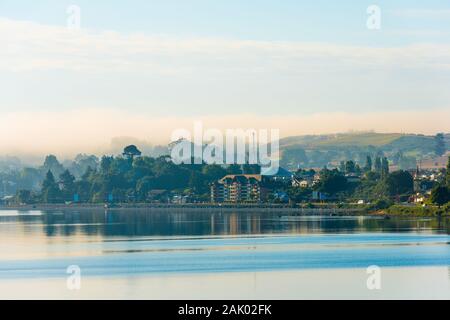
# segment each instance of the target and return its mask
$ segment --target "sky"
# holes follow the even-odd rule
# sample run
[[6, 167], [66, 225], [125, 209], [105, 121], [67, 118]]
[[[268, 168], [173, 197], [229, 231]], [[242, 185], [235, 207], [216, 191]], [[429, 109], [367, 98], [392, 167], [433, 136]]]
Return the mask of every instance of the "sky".
[[[0, 0], [0, 147], [4, 153], [52, 153], [70, 154], [98, 151], [114, 137], [129, 136], [159, 144], [169, 142], [172, 131], [179, 128], [191, 129], [194, 121], [203, 121], [205, 127], [225, 128], [278, 128], [281, 136], [372, 130], [383, 132], [406, 132], [430, 134], [450, 129], [450, 1], [384, 1], [204, 0], [55, 1]], [[375, 17], [368, 8], [374, 4], [379, 8], [379, 29], [368, 28], [367, 22]], [[73, 5], [80, 9], [80, 28], [73, 28], [74, 16]]]

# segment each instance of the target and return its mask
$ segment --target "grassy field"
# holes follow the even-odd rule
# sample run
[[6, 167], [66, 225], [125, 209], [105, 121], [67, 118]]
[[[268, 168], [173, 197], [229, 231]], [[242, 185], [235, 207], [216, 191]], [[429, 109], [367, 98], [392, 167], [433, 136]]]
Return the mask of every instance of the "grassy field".
[[297, 145], [312, 148], [317, 148], [331, 146], [335, 147], [356, 146], [362, 147], [369, 146], [373, 146], [377, 147], [390, 144], [402, 137], [409, 136], [413, 137], [413, 135], [408, 135], [397, 133], [385, 133], [363, 132], [361, 133], [349, 133], [330, 135], [307, 136], [289, 137], [280, 140], [280, 146], [284, 147], [295, 146]]
[[396, 133], [388, 134], [374, 133], [368, 132], [370, 133], [347, 134], [343, 134], [337, 135], [333, 138], [323, 141], [319, 142], [316, 146], [325, 146], [329, 145], [338, 146], [370, 146], [368, 145], [377, 146], [382, 146], [391, 143], [404, 135]]

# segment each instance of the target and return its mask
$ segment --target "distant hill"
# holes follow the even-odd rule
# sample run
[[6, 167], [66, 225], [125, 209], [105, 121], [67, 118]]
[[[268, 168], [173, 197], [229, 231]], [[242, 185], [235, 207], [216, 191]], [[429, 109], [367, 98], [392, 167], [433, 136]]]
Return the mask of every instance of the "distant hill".
[[322, 135], [311, 135], [288, 137], [280, 140], [280, 146], [290, 146], [294, 145], [298, 146], [300, 145], [309, 147], [330, 146], [381, 146], [392, 142], [405, 135], [399, 134], [385, 134], [373, 133], [369, 133], [356, 133], [344, 134]]
[[[287, 137], [280, 140], [280, 148], [282, 156], [281, 164], [286, 167], [293, 169], [300, 167], [310, 167], [337, 166], [341, 161], [350, 159], [356, 161], [361, 165], [365, 164], [367, 155], [374, 157], [378, 155], [388, 157], [391, 164], [396, 165], [402, 168], [414, 168], [418, 160], [431, 160], [437, 158], [436, 151], [436, 141], [435, 136], [431, 136], [415, 134], [385, 133], [364, 132], [360, 133], [347, 133], [327, 135], [311, 135]], [[444, 139], [446, 145], [445, 150], [450, 151], [450, 134], [445, 134]]]

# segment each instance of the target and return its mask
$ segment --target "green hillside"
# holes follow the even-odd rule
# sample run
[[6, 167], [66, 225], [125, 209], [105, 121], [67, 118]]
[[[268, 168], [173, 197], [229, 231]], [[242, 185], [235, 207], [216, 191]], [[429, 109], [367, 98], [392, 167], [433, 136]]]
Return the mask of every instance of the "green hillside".
[[394, 142], [403, 137], [407, 137], [415, 139], [419, 137], [425, 137], [419, 135], [392, 133], [379, 133], [369, 132], [367, 133], [351, 133], [345, 134], [323, 135], [319, 135], [315, 136], [311, 135], [288, 137], [280, 140], [280, 146], [285, 147], [297, 145], [295, 146], [318, 147], [323, 147], [330, 146], [334, 147], [339, 146], [345, 147], [346, 146], [371, 146], [380, 147]]
[[[414, 134], [388, 133], [363, 132], [361, 133], [347, 133], [327, 135], [311, 135], [287, 137], [280, 140], [280, 147], [282, 155], [282, 165], [286, 166], [292, 169], [296, 167], [318, 167], [335, 165], [341, 161], [351, 159], [363, 164], [368, 154], [372, 156], [382, 155], [388, 157], [392, 164], [401, 164], [405, 167], [414, 167], [417, 160], [426, 159], [431, 159], [436, 157], [436, 145], [435, 136], [430, 136]], [[450, 150], [450, 134], [445, 134], [446, 149]]]
[[338, 146], [383, 146], [393, 142], [403, 136], [402, 134], [388, 134], [366, 133], [359, 134], [340, 134], [330, 139], [318, 143], [317, 146], [325, 146], [329, 145]]

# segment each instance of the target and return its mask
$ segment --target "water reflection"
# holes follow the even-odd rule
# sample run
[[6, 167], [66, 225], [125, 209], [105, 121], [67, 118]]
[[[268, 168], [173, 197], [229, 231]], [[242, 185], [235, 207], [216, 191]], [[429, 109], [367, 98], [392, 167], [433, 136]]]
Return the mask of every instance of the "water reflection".
[[[179, 298], [245, 298], [380, 298], [449, 297], [450, 270], [449, 219], [411, 218], [390, 218], [357, 216], [301, 215], [294, 213], [197, 211], [191, 212], [160, 210], [146, 211], [78, 211], [20, 212], [0, 210], [0, 298]], [[367, 266], [376, 264], [382, 267], [385, 281], [379, 296], [366, 289]], [[83, 288], [77, 296], [66, 289], [66, 271], [68, 265], [79, 265], [83, 271]]]
[[140, 211], [112, 211], [95, 210], [91, 211], [72, 211], [44, 212], [40, 215], [36, 214], [0, 215], [0, 226], [9, 223], [18, 223], [26, 227], [26, 233], [42, 233], [49, 237], [81, 234], [89, 236], [129, 237], [138, 236], [209, 236], [234, 235], [287, 234], [333, 233], [384, 232], [400, 232], [423, 231], [438, 233], [450, 234], [450, 221], [447, 217], [442, 219], [428, 218], [396, 218], [386, 219], [379, 217], [348, 216], [344, 217], [326, 216], [308, 216], [291, 213], [284, 214], [265, 212], [232, 212], [228, 213], [218, 212], [179, 212], [157, 211], [148, 212]]

